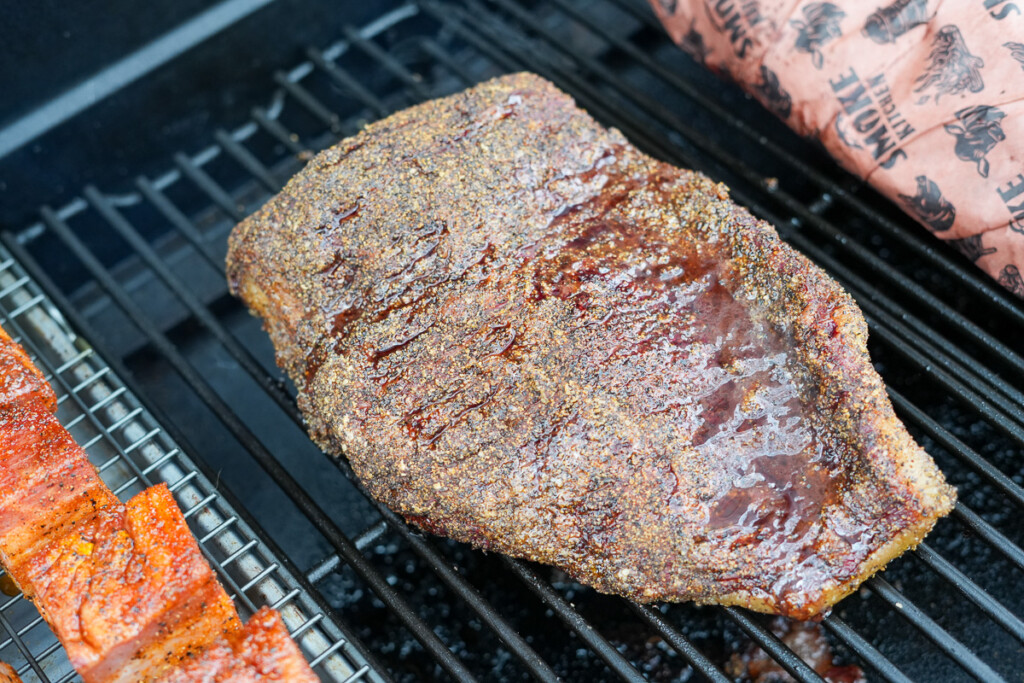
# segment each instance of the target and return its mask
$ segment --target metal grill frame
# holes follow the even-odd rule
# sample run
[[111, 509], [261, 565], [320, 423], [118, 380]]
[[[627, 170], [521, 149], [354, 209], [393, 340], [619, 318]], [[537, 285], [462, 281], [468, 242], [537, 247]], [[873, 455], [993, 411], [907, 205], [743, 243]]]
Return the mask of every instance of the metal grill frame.
[[[1011, 380], [964, 353], [923, 318], [927, 317], [955, 326], [974, 347], [1001, 359], [1018, 382], [1024, 377], [1024, 357], [854, 239], [826, 215], [837, 206], [863, 217], [1017, 327], [1024, 328], [1024, 307], [962, 261], [940, 249], [918, 232], [887, 218], [860, 197], [855, 182], [837, 182], [764, 137], [698, 89], [652, 59], [644, 50], [606, 30], [569, 0], [548, 0], [547, 5], [706, 109], [736, 133], [782, 161], [818, 190], [815, 202], [803, 202], [719, 146], [602, 63], [573, 54], [539, 16], [512, 0], [468, 0], [464, 3], [424, 0], [404, 7], [361, 29], [349, 27], [343, 40], [322, 51], [310, 49], [308, 61], [274, 79], [278, 89], [269, 107], [254, 109], [252, 121], [232, 132], [216, 131], [214, 144], [195, 155], [177, 154], [174, 170], [156, 179], [137, 178], [133, 194], [110, 195], [89, 187], [81, 198], [57, 211], [43, 209], [41, 223], [2, 239], [66, 312], [72, 308], [23, 247], [44, 231], [54, 232], [88, 269], [96, 282], [289, 496], [336, 550], [306, 574], [313, 585], [343, 564], [351, 566], [447, 673], [459, 681], [476, 678], [359, 550], [386, 530], [400, 537], [457, 597], [463, 600], [538, 680], [556, 680], [556, 673], [435, 547], [382, 505], [376, 505], [383, 521], [373, 523], [355, 540], [345, 535], [202, 377], [67, 225], [78, 213], [93, 212], [135, 249], [138, 256], [198, 322], [298, 425], [302, 421], [290, 396], [170, 269], [119, 209], [148, 201], [213, 268], [224, 270], [202, 230], [169, 200], [164, 191], [176, 182], [191, 182], [230, 220], [243, 218], [239, 191], [226, 191], [203, 167], [222, 154], [237, 164], [268, 197], [299, 164], [282, 157], [280, 166], [260, 161], [245, 145], [257, 133], [275, 138], [289, 155], [302, 155], [308, 147], [319, 148], [355, 131], [359, 119], [341, 119], [303, 82], [314, 73], [326, 77], [376, 117], [439, 94], [374, 41], [377, 35], [415, 16], [427, 16], [500, 70], [530, 69], [552, 80], [602, 121], [617, 126], [637, 145], [683, 167], [722, 168], [763, 192], [733, 191], [735, 199], [778, 227], [782, 236], [837, 278], [855, 297], [868, 320], [873, 336], [1015, 442], [1024, 445], [1024, 396]], [[505, 558], [508, 569], [623, 680], [643, 680], [641, 673], [549, 583], [526, 563]], [[870, 589], [969, 675], [984, 682], [1004, 680], [983, 660], [882, 577], [869, 580]], [[1000, 492], [1011, 504], [1024, 508], [1024, 489], [892, 387], [888, 391], [898, 413]], [[923, 543], [913, 557], [939, 576], [1019, 642], [1024, 642], [1024, 623], [929, 545]], [[659, 608], [633, 605], [638, 618], [670, 645], [696, 672], [713, 681], [730, 680]], [[742, 609], [724, 608], [726, 615], [799, 681], [821, 681], [820, 677], [761, 622]], [[878, 648], [834, 615], [823, 625], [876, 675], [889, 682], [910, 680]], [[380, 64], [402, 84], [403, 98], [385, 102], [340, 63], [348, 51], [356, 51]], [[951, 518], [991, 546], [1016, 568], [1024, 571], [1024, 551], [981, 516], [960, 502]], [[463, 86], [473, 85], [477, 75], [430, 35], [422, 35], [418, 46]], [[300, 141], [283, 122], [292, 108], [319, 122], [323, 133]], [[661, 30], [647, 6], [638, 0], [604, 0], [653, 30]], [[819, 245], [821, 240], [835, 240], [856, 263], [854, 269]], [[646, 119], [680, 135], [682, 143], [645, 128]], [[76, 328], [88, 335], [87, 322], [69, 313]], [[351, 478], [347, 464], [337, 464]]]

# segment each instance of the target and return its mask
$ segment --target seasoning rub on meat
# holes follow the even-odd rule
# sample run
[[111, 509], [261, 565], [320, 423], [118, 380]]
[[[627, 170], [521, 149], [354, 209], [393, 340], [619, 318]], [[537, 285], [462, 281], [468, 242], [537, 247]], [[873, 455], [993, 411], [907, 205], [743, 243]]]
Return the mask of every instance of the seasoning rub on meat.
[[599, 126], [551, 83], [520, 73], [397, 113], [317, 156], [282, 192], [232, 232], [228, 259], [230, 287], [266, 322], [281, 365], [298, 385], [300, 405], [314, 440], [329, 452], [346, 456], [370, 492], [420, 527], [492, 550], [556, 565], [587, 585], [642, 601], [681, 600], [737, 605], [805, 619], [827, 609], [891, 559], [916, 544], [954, 504], [954, 491], [896, 418], [866, 351], [867, 326], [854, 302], [834, 281], [779, 239], [772, 228], [729, 201], [725, 186], [643, 155], [617, 132]]

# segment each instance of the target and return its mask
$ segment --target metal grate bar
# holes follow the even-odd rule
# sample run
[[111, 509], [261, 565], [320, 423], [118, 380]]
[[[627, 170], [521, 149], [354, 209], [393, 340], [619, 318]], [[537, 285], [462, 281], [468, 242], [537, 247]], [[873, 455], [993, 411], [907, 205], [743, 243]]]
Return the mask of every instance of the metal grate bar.
[[1024, 550], [1018, 546], [978, 515], [959, 501], [951, 514], [978, 536], [994, 547], [996, 547], [1022, 571], [1024, 571]]
[[[306, 575], [311, 584], [315, 584], [320, 582], [339, 567], [342, 561], [338, 553], [330, 553], [320, 560], [308, 571]], [[361, 551], [365, 550], [372, 543], [385, 534], [389, 528], [387, 522], [382, 520], [371, 525], [353, 539], [354, 546]]]
[[877, 575], [868, 580], [867, 584], [885, 601], [895, 608], [897, 612], [933, 642], [945, 653], [960, 665], [963, 670], [978, 680], [987, 683], [1001, 682], [1005, 680], [969, 649], [949, 634], [919, 608], [908, 600], [884, 579]]
[[[908, 344], [896, 342], [890, 344], [890, 348], [928, 374], [938, 383], [949, 390], [950, 394], [964, 405], [973, 408], [990, 423], [1019, 443], [1024, 445], [1024, 429], [994, 406], [984, 397], [957, 380], [944, 370], [938, 368], [919, 352]], [[874, 318], [872, 331], [888, 340], [893, 334], [888, 326]]]
[[303, 87], [290, 79], [282, 72], [277, 72], [275, 76], [275, 82], [287, 91], [289, 95], [310, 112], [315, 117], [327, 125], [331, 132], [338, 133], [342, 131], [342, 125], [338, 116], [325, 107]]
[[240, 419], [138, 307], [92, 254], [51, 210], [43, 209], [44, 221], [87, 268], [98, 283], [160, 352], [218, 418], [246, 448], [262, 468], [279, 483], [282, 489], [357, 573], [394, 612], [408, 629], [451, 675], [460, 680], [474, 680], [472, 675], [386, 581], [281, 465]]
[[328, 75], [333, 81], [345, 91], [352, 94], [360, 101], [367, 105], [377, 116], [382, 117], [387, 115], [388, 109], [381, 100], [362, 84], [346, 70], [324, 56], [322, 52], [314, 48], [310, 48], [306, 53], [313, 64]]
[[[1013, 411], [1017, 409], [1016, 417], [1019, 421], [1024, 420], [1024, 412], [1017, 408], [1024, 400], [1024, 394], [1001, 377], [965, 354], [908, 311], [847, 267], [808, 240], [804, 234], [787, 232], [786, 238], [814, 260], [828, 270], [850, 290], [857, 292], [857, 301], [865, 313], [884, 321], [904, 339], [909, 340], [923, 350], [936, 361], [967, 380], [973, 386], [980, 386], [982, 379], [990, 387], [1010, 398], [1012, 402], [1007, 402], [999, 397], [994, 397], [1005, 410]], [[933, 342], [943, 350], [935, 349]]]
[[[120, 236], [127, 241], [141, 258], [208, 331], [212, 333], [247, 370], [261, 368], [258, 362], [248, 349], [241, 345], [215, 318], [184, 283], [169, 268], [158, 256], [132, 225], [110, 204], [96, 188], [89, 186], [84, 191], [86, 198]], [[223, 275], [223, 264], [218, 269]]]
[[596, 653], [602, 658], [612, 671], [624, 680], [637, 682], [646, 680], [593, 626], [579, 615], [550, 585], [545, 582], [523, 562], [509, 557], [502, 557], [503, 561], [508, 568], [521, 579], [542, 602], [550, 606], [556, 615], [570, 628]]
[[891, 683], [911, 683], [910, 679], [897, 668], [891, 661], [869, 642], [841, 619], [833, 614], [826, 618], [823, 622], [825, 627], [855, 653], [876, 672]]
[[730, 683], [731, 679], [724, 674], [687, 638], [677, 629], [672, 626], [657, 610], [649, 606], [631, 603], [632, 609], [671, 646], [674, 650], [684, 657], [688, 662], [708, 680], [714, 683]]
[[215, 138], [229, 156], [241, 165], [248, 173], [259, 181], [270, 192], [275, 193], [280, 190], [282, 186], [257, 157], [244, 147], [229, 134], [225, 131], [220, 129], [215, 132]]
[[887, 392], [898, 414], [902, 414], [936, 441], [946, 450], [954, 455], [996, 487], [1006, 496], [1020, 507], [1024, 507], [1024, 489], [1010, 478], [953, 435], [892, 387]]
[[205, 260], [215, 269], [222, 267], [222, 259], [214, 254], [209, 245], [187, 217], [158, 189], [146, 178], [141, 176], [136, 179], [135, 184], [142, 196], [154, 206], [160, 214], [164, 216], [173, 227], [177, 229]]
[[451, 56], [439, 45], [432, 39], [428, 37], [424, 37], [420, 39], [420, 45], [424, 52], [442, 65], [453, 74], [457, 76], [462, 83], [468, 86], [473, 84], [475, 80], [468, 70], [456, 59]]
[[42, 681], [50, 681], [39, 664], [37, 659], [22, 639], [21, 636], [2, 612], [0, 610], [0, 624], [7, 632], [19, 651], [27, 661], [27, 665], [18, 670], [19, 677], [31, 669]]
[[242, 210], [222, 188], [204, 171], [187, 156], [180, 152], [174, 155], [175, 162], [183, 174], [196, 185], [202, 188], [225, 213], [236, 221], [240, 221], [244, 216]]
[[722, 608], [753, 640], [791, 675], [799, 681], [812, 681], [818, 683], [825, 683], [820, 675], [790, 649], [773, 633], [757, 621], [746, 611], [733, 607]]
[[[472, 585], [448, 565], [447, 561], [421, 536], [410, 528], [398, 515], [379, 503], [374, 503], [388, 523], [430, 567], [453, 592], [475, 611], [510, 649], [514, 654], [538, 680], [555, 682], [559, 678], [550, 667], [523, 638], [513, 629], [490, 603], [484, 599]], [[354, 473], [346, 471], [355, 482]]]
[[553, 682], [558, 681], [558, 677], [550, 667], [522, 637], [513, 629], [490, 603], [484, 599], [474, 587], [447, 564], [444, 558], [431, 547], [426, 540], [411, 530], [398, 516], [392, 513], [389, 523], [417, 553], [455, 594], [471, 607], [511, 650], [514, 654], [538, 680]]
[[955, 587], [991, 619], [1019, 641], [1024, 642], [1024, 623], [954, 566], [925, 543], [920, 543], [912, 557], [925, 564], [933, 571], [939, 574]]
[[343, 683], [353, 683], [363, 678], [369, 671], [369, 667], [365, 667], [356, 672]]
[[364, 37], [353, 26], [346, 26], [344, 32], [350, 43], [358, 48], [384, 67], [403, 82], [404, 86], [412, 92], [418, 100], [428, 99], [430, 95], [422, 83], [422, 79], [411, 73], [391, 55], [378, 46], [375, 42]]
[[260, 107], [256, 107], [251, 111], [252, 118], [265, 130], [295, 155], [301, 155], [306, 149], [298, 142], [297, 137], [291, 134], [275, 119], [269, 117], [264, 109]]

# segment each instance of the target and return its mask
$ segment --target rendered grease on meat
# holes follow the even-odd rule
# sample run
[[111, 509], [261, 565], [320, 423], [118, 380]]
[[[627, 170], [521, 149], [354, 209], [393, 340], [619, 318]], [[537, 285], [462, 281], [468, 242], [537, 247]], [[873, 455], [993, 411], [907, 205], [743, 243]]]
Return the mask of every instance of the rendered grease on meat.
[[232, 232], [228, 260], [230, 285], [266, 323], [283, 366], [299, 387], [299, 402], [315, 441], [330, 452], [345, 455], [370, 492], [420, 527], [485, 548], [558, 566], [586, 585], [642, 601], [681, 600], [737, 605], [806, 619], [828, 608], [886, 562], [917, 543], [953, 504], [954, 492], [897, 420], [866, 354], [866, 325], [853, 301], [831, 279], [780, 240], [772, 228], [729, 201], [724, 186], [642, 155], [617, 132], [599, 126], [551, 84], [531, 74], [518, 74], [400, 112], [317, 156], [282, 192]]

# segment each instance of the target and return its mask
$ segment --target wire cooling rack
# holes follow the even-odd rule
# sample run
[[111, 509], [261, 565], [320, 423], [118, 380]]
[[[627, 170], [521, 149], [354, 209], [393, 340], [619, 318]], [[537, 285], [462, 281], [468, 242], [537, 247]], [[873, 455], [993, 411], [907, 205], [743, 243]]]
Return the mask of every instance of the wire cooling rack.
[[[164, 481], [173, 493], [203, 551], [245, 619], [264, 604], [279, 610], [292, 635], [322, 681], [381, 680], [344, 635], [341, 627], [329, 619], [297, 579], [209, 479], [184, 452], [85, 340], [75, 334], [46, 295], [6, 249], [0, 247], [0, 325], [26, 349], [58, 395], [58, 416], [100, 472], [101, 477], [122, 501], [151, 485]], [[0, 571], [0, 659], [12, 665], [25, 681], [54, 683], [78, 680], [60, 644], [32, 604], [18, 593], [11, 580]]]

